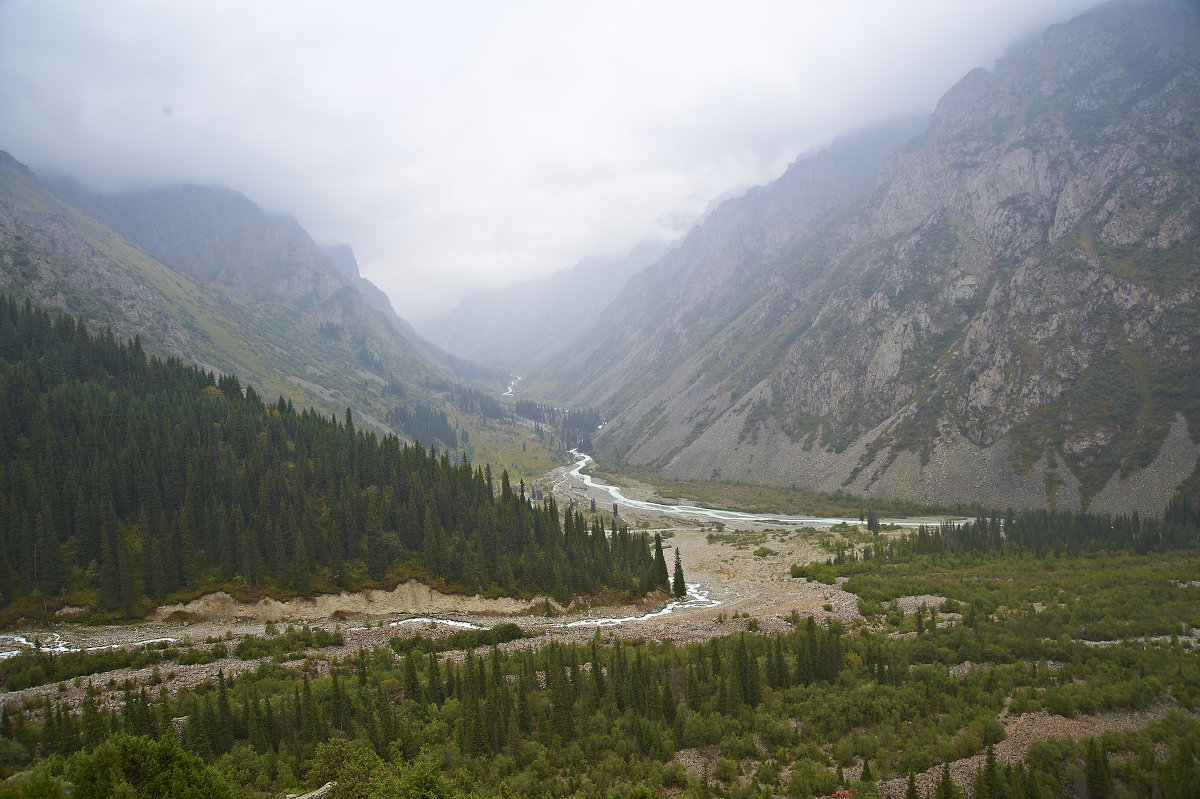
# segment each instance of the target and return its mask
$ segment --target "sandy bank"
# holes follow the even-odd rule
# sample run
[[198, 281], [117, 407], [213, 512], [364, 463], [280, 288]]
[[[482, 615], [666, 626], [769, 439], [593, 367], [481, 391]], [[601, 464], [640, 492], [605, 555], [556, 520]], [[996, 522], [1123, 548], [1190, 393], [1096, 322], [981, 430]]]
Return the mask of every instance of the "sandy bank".
[[415, 580], [410, 580], [389, 591], [369, 589], [360, 592], [319, 595], [311, 598], [295, 598], [285, 601], [266, 598], [250, 603], [241, 603], [225, 592], [209, 594], [189, 602], [162, 606], [151, 614], [150, 620], [164, 620], [173, 613], [182, 612], [203, 620], [251, 620], [261, 622], [315, 622], [348, 615], [383, 615], [397, 613], [424, 615], [444, 613], [492, 616], [528, 615], [548, 601], [560, 612], [564, 609], [552, 601], [541, 598], [526, 600], [508, 598], [489, 599], [478, 595], [472, 596], [445, 594]]

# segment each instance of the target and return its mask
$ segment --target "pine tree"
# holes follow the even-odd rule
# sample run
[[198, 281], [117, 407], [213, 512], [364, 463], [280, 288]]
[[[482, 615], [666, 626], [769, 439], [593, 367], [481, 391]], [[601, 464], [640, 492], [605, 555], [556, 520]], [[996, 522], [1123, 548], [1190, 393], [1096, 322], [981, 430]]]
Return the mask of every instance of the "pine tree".
[[677, 546], [675, 550], [674, 572], [672, 585], [673, 593], [677, 598], [684, 598], [687, 593], [686, 585], [683, 572], [680, 553]]
[[207, 761], [212, 759], [213, 751], [198, 708], [193, 706], [192, 711], [188, 716], [183, 728], [183, 748]]
[[263, 722], [266, 733], [272, 749], [279, 751], [282, 736], [282, 731], [280, 725], [276, 720], [269, 695], [264, 702]]
[[270, 737], [268, 733], [257, 694], [250, 704], [248, 726], [248, 741], [257, 753], [262, 754], [271, 749]]
[[307, 673], [303, 676], [301, 697], [298, 710], [300, 725], [300, 736], [302, 741], [308, 744], [316, 743], [320, 733], [320, 719], [312, 695], [310, 682]]
[[735, 652], [734, 665], [741, 695], [745, 702], [752, 707], [758, 705], [761, 700], [761, 685], [756, 658], [748, 652], [745, 635], [743, 632], [739, 637], [739, 643]]
[[660, 711], [667, 724], [672, 725], [675, 723], [677, 708], [677, 701], [670, 687], [669, 680], [664, 680], [661, 685], [660, 698]]
[[670, 580], [664, 554], [662, 550], [662, 541], [660, 533], [655, 533], [654, 540], [654, 569], [653, 588], [666, 590], [670, 588]]
[[995, 756], [994, 746], [989, 744], [986, 751], [985, 764], [983, 771], [984, 790], [988, 799], [1003, 799], [1003, 781], [1001, 772]]
[[1089, 741], [1085, 757], [1085, 773], [1087, 788], [1091, 799], [1109, 799], [1112, 795], [1112, 779], [1106, 750], [1094, 738]]
[[99, 745], [108, 734], [106, 722], [97, 705], [90, 686], [85, 695], [82, 708], [81, 724], [82, 728], [82, 744], [84, 749], [90, 750]]
[[430, 652], [428, 656], [427, 669], [426, 698], [430, 705], [439, 706], [445, 701], [446, 693], [441, 676], [440, 666], [435, 652]]
[[416, 667], [416, 657], [410, 652], [405, 659], [403, 670], [403, 696], [406, 703], [411, 703], [414, 709], [422, 703], [422, 693]]
[[951, 777], [948, 763], [944, 763], [938, 783], [936, 788], [935, 799], [956, 799], [958, 793], [958, 789]]
[[688, 707], [694, 710], [698, 710], [702, 701], [700, 683], [694, 666], [690, 664], [687, 667], [687, 694], [686, 699]]

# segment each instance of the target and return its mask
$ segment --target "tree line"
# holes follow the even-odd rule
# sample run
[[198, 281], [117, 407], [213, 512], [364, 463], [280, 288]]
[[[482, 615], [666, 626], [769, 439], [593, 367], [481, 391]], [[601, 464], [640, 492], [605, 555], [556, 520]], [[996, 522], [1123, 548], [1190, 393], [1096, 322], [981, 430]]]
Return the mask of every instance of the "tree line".
[[[1193, 548], [1200, 544], [1200, 502], [1177, 493], [1169, 502], [1161, 517], [1144, 517], [1139, 514], [1095, 514], [1082, 511], [1027, 510], [1016, 513], [1010, 510], [1003, 515], [982, 515], [964, 522], [943, 521], [940, 525], [921, 525], [916, 531], [892, 537], [878, 537], [861, 550], [842, 546], [823, 564], [792, 567], [792, 575], [831, 583], [833, 574], [827, 567], [860, 563], [865, 570], [881, 562], [905, 562], [921, 556], [944, 554], [970, 554], [988, 556], [1019, 555], [1060, 557], [1107, 551], [1126, 551], [1138, 554]], [[878, 520], [868, 515], [868, 526], [875, 533], [879, 532]]]

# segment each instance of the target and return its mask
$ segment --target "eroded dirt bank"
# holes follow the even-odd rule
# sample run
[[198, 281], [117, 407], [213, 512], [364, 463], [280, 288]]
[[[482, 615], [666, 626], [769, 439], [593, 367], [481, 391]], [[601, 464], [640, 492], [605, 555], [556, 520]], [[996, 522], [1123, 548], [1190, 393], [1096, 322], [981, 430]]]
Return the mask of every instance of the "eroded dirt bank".
[[542, 598], [523, 600], [508, 598], [489, 599], [478, 596], [465, 596], [442, 593], [416, 580], [410, 580], [389, 591], [369, 589], [360, 592], [319, 595], [311, 598], [296, 598], [285, 601], [265, 598], [252, 603], [240, 603], [224, 591], [210, 594], [187, 603], [162, 606], [149, 616], [150, 621], [163, 621], [175, 613], [182, 612], [199, 620], [245, 620], [261, 622], [321, 622], [348, 616], [379, 616], [396, 613], [423, 615], [446, 613], [491, 616], [510, 616], [528, 613], [549, 601], [558, 612], [565, 610], [553, 601]]
[[[372, 590], [281, 602], [272, 598], [241, 604], [224, 592], [205, 596], [191, 602], [160, 607], [142, 623], [94, 627], [62, 621], [51, 627], [25, 626], [8, 632], [4, 648], [12, 649], [15, 635], [49, 648], [82, 649], [136, 645], [150, 641], [190, 642], [205, 651], [220, 640], [231, 654], [213, 663], [196, 665], [160, 664], [157, 674], [163, 688], [171, 694], [215, 679], [219, 670], [229, 676], [258, 667], [260, 661], [243, 661], [231, 655], [238, 641], [248, 635], [265, 635], [267, 624], [305, 624], [343, 633], [344, 645], [307, 652], [316, 658], [318, 670], [332, 657], [341, 658], [362, 647], [385, 646], [394, 635], [445, 635], [457, 628], [434, 621], [406, 623], [416, 617], [489, 627], [503, 621], [515, 622], [533, 636], [506, 646], [537, 646], [548, 638], [586, 643], [595, 635], [598, 624], [603, 640], [619, 638], [671, 639], [678, 643], [701, 641], [748, 627], [752, 616], [766, 633], [791, 629], [784, 617], [793, 610], [823, 618], [835, 616], [850, 624], [858, 617], [855, 598], [837, 588], [790, 578], [790, 565], [828, 556], [807, 535], [788, 531], [749, 534], [751, 542], [765, 542], [771, 554], [753, 555], [753, 547], [732, 531], [710, 542], [709, 529], [680, 529], [664, 533], [668, 561], [678, 546], [687, 579], [706, 600], [686, 603], [660, 616], [671, 597], [657, 595], [637, 604], [618, 606], [589, 605], [578, 601], [568, 609], [543, 598], [520, 600], [444, 594], [412, 580], [391, 591]], [[88, 684], [103, 686], [104, 701], [112, 705], [122, 700], [125, 680], [146, 683], [155, 671], [150, 667], [94, 675], [60, 685], [53, 684], [0, 695], [0, 701], [41, 698], [44, 694], [71, 705], [78, 705]]]

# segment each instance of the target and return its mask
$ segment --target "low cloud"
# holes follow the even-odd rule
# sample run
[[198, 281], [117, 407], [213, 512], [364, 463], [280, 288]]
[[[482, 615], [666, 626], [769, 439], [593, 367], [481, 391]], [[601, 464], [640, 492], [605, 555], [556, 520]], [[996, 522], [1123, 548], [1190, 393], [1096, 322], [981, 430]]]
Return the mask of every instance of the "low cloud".
[[900, 113], [932, 108], [940, 94], [972, 67], [989, 66], [1013, 43], [1097, 4], [1094, 0], [997, 2], [699, 3], [568, 4], [548, 2], [408, 4], [253, 3], [39, 2], [0, 2], [0, 146], [38, 170], [66, 172], [104, 191], [180, 180], [228, 185], [272, 211], [293, 212], [320, 243], [352, 243], [365, 275], [384, 288], [401, 314], [415, 320], [446, 309], [469, 290], [506, 285], [571, 265], [585, 256], [620, 253], [644, 237], [676, 237], [719, 194], [775, 178], [793, 158], [843, 133]]

